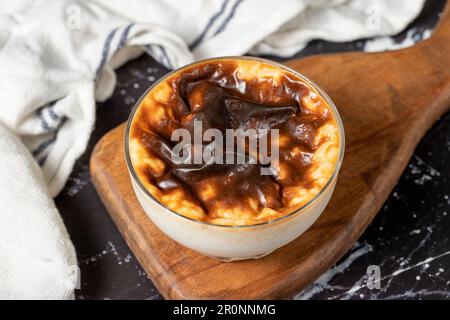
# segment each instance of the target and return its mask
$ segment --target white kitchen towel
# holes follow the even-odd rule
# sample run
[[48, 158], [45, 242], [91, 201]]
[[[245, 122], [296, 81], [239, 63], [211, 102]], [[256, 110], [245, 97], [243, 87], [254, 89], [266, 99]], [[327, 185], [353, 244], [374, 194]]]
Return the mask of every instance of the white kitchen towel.
[[61, 218], [49, 194], [40, 169], [33, 157], [20, 140], [0, 124], [0, 148], [1, 152], [0, 181], [0, 202], [1, 206], [0, 219], [0, 299], [51, 299], [72, 298], [74, 288], [78, 281], [76, 256], [75, 251], [68, 236]]
[[[50, 196], [56, 196], [65, 184], [76, 159], [84, 152], [95, 121], [95, 102], [107, 100], [115, 86], [114, 69], [145, 51], [170, 69], [179, 67], [196, 59], [226, 55], [240, 55], [248, 52], [289, 56], [301, 49], [312, 39], [324, 39], [334, 41], [346, 41], [364, 37], [394, 34], [403, 29], [421, 10], [424, 0], [276, 0], [125, 0], [16, 0], [0, 2], [0, 125], [4, 126], [0, 136], [0, 161], [7, 157], [9, 165], [1, 168], [0, 257], [0, 297], [35, 298], [41, 297], [58, 298], [69, 297], [60, 284], [65, 275], [68, 284], [74, 275], [65, 273], [75, 260], [73, 249]], [[33, 264], [28, 259], [41, 263], [39, 268], [28, 274], [36, 281], [19, 281]], [[29, 163], [31, 155], [36, 160], [42, 172], [37, 174], [37, 168]], [[47, 281], [54, 274], [54, 281]]]

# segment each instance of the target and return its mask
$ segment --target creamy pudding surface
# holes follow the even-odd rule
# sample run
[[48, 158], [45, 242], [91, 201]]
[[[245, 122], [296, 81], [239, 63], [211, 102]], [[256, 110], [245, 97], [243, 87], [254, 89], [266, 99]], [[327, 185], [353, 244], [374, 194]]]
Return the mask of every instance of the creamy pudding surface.
[[[232, 226], [253, 225], [276, 219], [296, 211], [313, 199], [325, 186], [332, 176], [338, 160], [341, 140], [335, 115], [327, 101], [313, 85], [287, 69], [261, 60], [230, 58], [218, 58], [190, 65], [171, 74], [155, 84], [140, 102], [133, 116], [129, 133], [129, 154], [132, 165], [141, 184], [163, 206], [186, 217], [211, 224]], [[261, 162], [262, 156], [249, 147], [247, 142], [241, 145], [244, 155], [254, 162], [229, 163], [224, 159], [223, 163], [180, 163], [172, 160], [173, 151], [178, 142], [172, 140], [175, 130], [181, 129], [194, 134], [195, 123], [202, 123], [201, 130], [214, 129], [225, 137], [227, 129], [256, 130], [278, 130], [277, 140], [269, 140], [271, 148], [277, 147], [279, 156], [268, 164]], [[263, 168], [268, 168], [272, 174], [261, 174]], [[236, 158], [240, 153], [235, 149], [230, 155]], [[201, 146], [206, 147], [211, 141], [203, 142]], [[240, 143], [236, 139], [236, 149]]]

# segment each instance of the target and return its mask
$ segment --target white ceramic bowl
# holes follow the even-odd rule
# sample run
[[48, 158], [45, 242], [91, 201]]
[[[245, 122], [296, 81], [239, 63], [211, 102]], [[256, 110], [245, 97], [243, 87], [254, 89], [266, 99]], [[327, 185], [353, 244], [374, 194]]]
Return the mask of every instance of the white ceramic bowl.
[[[336, 182], [338, 173], [343, 159], [345, 139], [342, 121], [334, 104], [325, 92], [309, 79], [295, 71], [284, 66], [264, 59], [249, 57], [226, 57], [237, 59], [250, 59], [264, 61], [295, 74], [309, 85], [315, 88], [328, 103], [335, 117], [339, 130], [340, 150], [333, 173], [327, 183], [316, 196], [298, 210], [277, 219], [255, 225], [235, 226], [222, 226], [191, 219], [165, 207], [152, 196], [140, 181], [132, 165], [129, 152], [129, 134], [132, 121], [141, 101], [151, 89], [173, 73], [170, 73], [153, 84], [136, 104], [128, 120], [125, 136], [125, 158], [135, 193], [140, 204], [152, 222], [168, 236], [177, 242], [200, 253], [225, 261], [241, 260], [262, 257], [292, 241], [301, 235], [316, 221], [323, 211], [331, 198]], [[214, 60], [219, 58], [209, 59]]]

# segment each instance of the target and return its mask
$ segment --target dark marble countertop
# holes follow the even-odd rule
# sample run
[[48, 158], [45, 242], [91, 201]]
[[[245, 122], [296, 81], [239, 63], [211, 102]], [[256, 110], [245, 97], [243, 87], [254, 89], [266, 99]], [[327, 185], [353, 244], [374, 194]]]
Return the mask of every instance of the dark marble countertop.
[[[294, 297], [300, 299], [450, 299], [450, 207], [450, 114], [446, 114], [430, 130], [415, 150], [414, 154], [397, 185], [382, 209], [352, 249], [332, 268], [308, 288]], [[162, 298], [137, 261], [118, 231], [100, 200], [91, 182], [88, 165], [93, 146], [103, 134], [126, 120], [135, 102], [148, 86], [168, 71], [147, 56], [143, 56], [118, 69], [118, 84], [113, 95], [108, 101], [97, 105], [97, 122], [87, 151], [77, 162], [75, 169], [62, 193], [55, 199], [77, 251], [81, 273], [81, 288], [76, 293], [78, 299], [158, 299]], [[431, 34], [446, 1], [427, 1], [422, 14], [402, 33], [392, 39], [355, 41], [350, 43], [331, 43], [316, 40], [295, 56], [300, 57], [313, 54], [379, 48], [388, 45], [399, 47], [411, 41], [417, 42]], [[380, 268], [381, 288], [369, 290], [365, 283], [368, 265], [375, 265]], [[268, 57], [280, 61], [284, 60], [274, 57]]]

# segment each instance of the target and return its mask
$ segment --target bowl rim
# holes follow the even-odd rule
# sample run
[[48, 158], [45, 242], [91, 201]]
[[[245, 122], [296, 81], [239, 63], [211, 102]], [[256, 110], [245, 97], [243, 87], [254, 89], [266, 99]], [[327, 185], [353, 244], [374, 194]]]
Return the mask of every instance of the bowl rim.
[[[217, 57], [209, 58], [195, 61], [173, 70], [164, 75], [156, 81], [148, 88], [145, 91], [135, 103], [129, 116], [126, 124], [124, 140], [124, 153], [126, 165], [133, 181], [141, 191], [165, 211], [187, 220], [204, 226], [231, 229], [251, 229], [282, 222], [299, 214], [309, 207], [331, 186], [333, 181], [337, 176], [343, 161], [345, 146], [345, 133], [343, 123], [337, 108], [334, 103], [325, 91], [314, 82], [299, 72], [277, 62], [264, 58], [249, 56], [219, 56]], [[340, 143], [338, 159], [336, 161], [333, 172], [327, 182], [315, 196], [299, 208], [287, 214], [277, 218], [259, 223], [247, 225], [221, 225], [198, 220], [185, 216], [165, 206], [148, 191], [141, 181], [135, 170], [130, 158], [129, 145], [129, 136], [134, 117], [142, 102], [147, 96], [152, 89], [168, 78], [184, 69], [200, 64], [223, 60], [251, 60], [266, 63], [282, 69], [295, 75], [312, 87], [323, 97], [330, 107], [337, 123]]]

